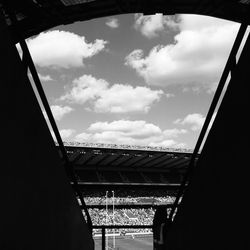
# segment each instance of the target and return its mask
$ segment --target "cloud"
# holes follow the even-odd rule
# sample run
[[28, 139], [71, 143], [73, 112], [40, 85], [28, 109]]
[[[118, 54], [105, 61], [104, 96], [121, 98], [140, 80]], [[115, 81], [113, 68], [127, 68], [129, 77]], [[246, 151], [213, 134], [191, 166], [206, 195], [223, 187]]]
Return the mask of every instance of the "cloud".
[[149, 123], [145, 123], [147, 122], [141, 120], [139, 121], [120, 120], [118, 121], [114, 121], [110, 123], [106, 122], [97, 122], [93, 124], [91, 124], [88, 130], [94, 132], [105, 132], [109, 131], [118, 132], [124, 133], [124, 136], [130, 137], [143, 138], [149, 137], [162, 134], [161, 133], [161, 129], [157, 126], [153, 124]]
[[186, 125], [190, 125], [191, 126], [191, 130], [196, 131], [201, 130], [202, 127], [204, 123], [205, 119], [205, 118], [202, 114], [194, 113], [192, 114], [188, 114], [185, 118], [181, 119], [180, 118], [175, 121], [174, 120], [174, 124]]
[[134, 87], [130, 85], [116, 84], [109, 86], [110, 85], [106, 80], [102, 79], [97, 79], [90, 75], [84, 75], [79, 78], [74, 80], [73, 83], [72, 88], [68, 90], [66, 94], [59, 99], [74, 103], [83, 104], [87, 102], [91, 102], [93, 106], [93, 110], [97, 112], [108, 113], [108, 112], [113, 113], [141, 112], [147, 113], [151, 107], [155, 102], [159, 101], [161, 96], [164, 94], [162, 90], [153, 90], [147, 87], [139, 87], [141, 86]]
[[135, 22], [134, 27], [135, 29], [140, 31], [143, 35], [149, 38], [153, 38], [158, 36], [160, 32], [164, 31], [165, 30], [170, 27], [173, 28], [177, 27], [177, 25], [174, 20], [173, 17], [167, 16], [163, 16], [162, 14], [148, 15], [139, 14], [135, 14]]
[[168, 98], [175, 97], [175, 95], [171, 93], [167, 93], [164, 95]]
[[[67, 114], [73, 111], [73, 109], [71, 107], [67, 106], [52, 105], [51, 107], [50, 105], [51, 110], [55, 120], [58, 121], [59, 121]], [[48, 119], [47, 115], [45, 111], [43, 111], [43, 113], [46, 119]]]
[[159, 90], [152, 90], [146, 87], [133, 87], [130, 85], [115, 84], [108, 89], [99, 96], [101, 97], [97, 99], [95, 103], [95, 111], [100, 112], [122, 113], [133, 112], [142, 112], [147, 113], [151, 107], [153, 103], [159, 101], [163, 91]]
[[117, 18], [111, 17], [113, 18], [108, 18], [105, 24], [111, 28], [114, 28], [112, 29], [117, 28], [119, 27], [119, 22]]
[[[39, 73], [38, 74], [39, 78], [41, 82], [53, 81], [53, 80], [50, 75], [43, 75]], [[32, 79], [33, 79], [33, 78], [31, 74], [32, 73], [28, 73], [29, 78]]]
[[[70, 137], [75, 133], [75, 130], [71, 129], [61, 129], [63, 130], [59, 130], [59, 133], [63, 141], [69, 141], [67, 140], [71, 138]], [[56, 137], [53, 130], [50, 130], [51, 136], [53, 137], [54, 141], [58, 141], [56, 139]]]
[[53, 81], [53, 80], [50, 75], [41, 75], [39, 72], [38, 75], [40, 80], [45, 82], [46, 81]]
[[91, 124], [87, 130], [75, 136], [75, 141], [82, 142], [102, 143], [121, 144], [138, 145], [147, 146], [160, 145], [171, 146], [182, 145], [171, 138], [178, 138], [178, 135], [186, 133], [187, 131], [183, 129], [182, 130], [174, 129], [167, 130], [163, 131], [157, 126], [151, 123], [147, 123], [146, 121], [140, 120], [133, 121], [129, 120], [119, 120], [111, 122], [98, 122]]
[[176, 142], [174, 140], [170, 139], [171, 140], [166, 140], [158, 142], [152, 142], [147, 146], [156, 147], [171, 147], [176, 145]]
[[72, 129], [63, 129], [59, 131], [59, 132], [61, 136], [62, 140], [66, 140], [67, 139], [71, 136], [72, 136], [72, 134], [76, 131]]
[[166, 86], [177, 84], [187, 86], [198, 86], [207, 89], [214, 88], [214, 85], [218, 83], [220, 77], [240, 24], [205, 16], [185, 15], [180, 15], [178, 20], [175, 24], [175, 29], [179, 30], [178, 34], [174, 36], [174, 42], [167, 45], [158, 45], [152, 48], [148, 55], [144, 57], [144, 52], [140, 49], [133, 50], [125, 59], [125, 64], [136, 70], [139, 76], [143, 77], [147, 83], [151, 85]]
[[109, 83], [106, 81], [102, 79], [97, 79], [95, 78], [91, 75], [84, 75], [79, 78], [74, 80], [73, 79], [73, 84], [71, 89], [63, 96], [59, 99], [75, 103], [82, 104], [86, 103], [87, 101], [94, 100], [99, 97], [102, 93], [108, 89], [108, 87]]
[[168, 129], [163, 131], [163, 133], [166, 138], [177, 137], [178, 137], [178, 135], [182, 134], [186, 134], [187, 132], [187, 130], [183, 129], [179, 129], [176, 128], [172, 129]]
[[43, 32], [34, 38], [28, 39], [27, 42], [29, 49], [35, 64], [41, 67], [57, 67], [62, 68], [79, 67], [83, 66], [83, 59], [91, 57], [98, 53], [104, 49], [107, 43], [108, 42], [100, 39], [96, 39], [92, 44], [87, 42], [84, 36], [80, 36], [71, 32], [55, 30], [47, 32]]

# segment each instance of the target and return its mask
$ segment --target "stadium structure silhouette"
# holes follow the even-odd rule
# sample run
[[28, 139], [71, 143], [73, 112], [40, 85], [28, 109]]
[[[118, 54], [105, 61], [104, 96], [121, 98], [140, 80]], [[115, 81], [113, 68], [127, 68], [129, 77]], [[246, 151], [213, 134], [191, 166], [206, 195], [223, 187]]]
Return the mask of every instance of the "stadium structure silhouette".
[[[164, 235], [167, 244], [164, 249], [177, 250], [246, 249], [250, 247], [248, 234], [249, 218], [248, 192], [249, 186], [248, 168], [249, 138], [249, 70], [250, 42], [247, 36], [239, 60], [236, 57], [250, 21], [250, 1], [245, 0], [73, 0], [0, 0], [0, 52], [2, 121], [1, 212], [1, 232], [0, 249], [34, 249], [38, 250], [51, 249], [94, 249], [92, 234], [93, 226], [88, 208], [83, 197], [84, 192], [110, 190], [120, 192], [132, 187], [135, 192], [171, 192], [176, 198], [169, 208], [171, 226]], [[239, 30], [225, 67], [195, 148], [193, 152], [179, 152], [163, 149], [116, 148], [105, 145], [65, 145], [62, 141], [27, 46], [25, 39], [55, 26], [102, 17], [128, 13], [139, 13], [150, 14], [161, 13], [170, 15], [182, 13], [212, 16], [241, 23]], [[57, 144], [53, 140], [28, 78], [28, 68], [30, 72], [56, 138]], [[209, 134], [205, 136], [216, 107], [221, 96], [227, 79], [230, 79]], [[22, 59], [18, 53], [15, 44], [19, 42], [22, 52]], [[105, 248], [105, 237], [102, 237], [101, 248]], [[107, 229], [119, 226], [106, 225]], [[205, 145], [200, 153], [201, 144]], [[101, 229], [105, 234], [105, 225]]]

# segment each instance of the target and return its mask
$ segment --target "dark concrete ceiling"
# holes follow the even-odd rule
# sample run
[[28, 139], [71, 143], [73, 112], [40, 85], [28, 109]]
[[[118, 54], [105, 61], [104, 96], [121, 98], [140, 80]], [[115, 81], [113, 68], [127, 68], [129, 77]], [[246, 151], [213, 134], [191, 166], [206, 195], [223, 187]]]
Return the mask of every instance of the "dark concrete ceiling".
[[19, 32], [26, 38], [38, 34], [43, 31], [59, 25], [69, 24], [78, 21], [84, 21], [100, 17], [131, 13], [139, 13], [150, 14], [161, 13], [169, 15], [180, 14], [195, 14], [211, 16], [238, 22], [243, 22], [250, 23], [250, 0], [0, 0], [0, 8], [4, 15], [9, 26], [13, 26], [10, 20], [10, 13], [16, 15], [18, 22], [17, 24]]

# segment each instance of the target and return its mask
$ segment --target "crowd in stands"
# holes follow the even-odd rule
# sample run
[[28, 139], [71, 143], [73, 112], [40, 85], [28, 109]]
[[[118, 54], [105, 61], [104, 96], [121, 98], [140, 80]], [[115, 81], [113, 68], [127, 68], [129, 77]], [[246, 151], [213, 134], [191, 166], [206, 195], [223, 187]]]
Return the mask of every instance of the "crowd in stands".
[[[92, 221], [93, 225], [152, 225], [154, 216], [155, 210], [151, 208], [147, 209], [115, 209], [114, 212], [110, 208], [109, 210], [103, 209], [97, 209], [93, 208], [95, 209], [89, 209], [89, 211]], [[145, 232], [152, 231], [149, 229], [124, 229], [119, 231], [127, 232], [129, 231], [140, 232]], [[94, 232], [97, 233], [101, 230], [95, 229]]]
[[[152, 190], [150, 189], [141, 187], [139, 190], [133, 189], [128, 190], [130, 191], [120, 188], [122, 189], [116, 189], [114, 190], [114, 194], [115, 198], [121, 202], [124, 201], [129, 201], [134, 202], [139, 200], [137, 199], [150, 198], [155, 199], [162, 198], [173, 199], [173, 197], [175, 197], [177, 191], [171, 190], [156, 189]], [[106, 199], [107, 192], [104, 188], [103, 190], [97, 189], [97, 190], [89, 188], [84, 190], [83, 192], [83, 196], [86, 197], [93, 198], [93, 200], [95, 200], [99, 201], [105, 199]], [[113, 193], [112, 195], [112, 191], [108, 191], [108, 198], [112, 199]]]
[[[161, 205], [170, 204], [174, 202], [175, 196], [144, 196], [140, 197], [136, 196], [119, 197], [93, 196], [84, 197], [84, 198], [87, 205], [104, 205], [103, 208], [89, 208], [89, 212], [92, 220], [93, 225], [152, 225], [155, 211], [155, 208], [135, 208], [117, 209], [115, 206], [119, 204], [127, 205], [134, 204], [144, 204]], [[132, 232], [146, 232], [150, 231], [150, 229], [133, 229]], [[122, 231], [126, 232], [131, 231], [131, 229], [125, 229]], [[97, 229], [93, 231], [99, 233]]]
[[[85, 190], [83, 194], [86, 205], [108, 205], [108, 209], [102, 208], [89, 208], [89, 212], [92, 220], [93, 225], [152, 225], [155, 211], [153, 208], [142, 208], [116, 209], [112, 210], [112, 205], [116, 206], [117, 205], [141, 204], [164, 205], [173, 203], [176, 195], [174, 191], [154, 190], [145, 189], [141, 188], [140, 191], [136, 190], [130, 190], [128, 191], [123, 189], [114, 191], [114, 199], [112, 191], [106, 192], [106, 190], [101, 191]], [[131, 150], [163, 151], [166, 152], [184, 152], [190, 153], [194, 150], [181, 148], [173, 148], [153, 147], [145, 146], [125, 145], [94, 143], [63, 142], [65, 146], [85, 147], [100, 148], [126, 149]], [[134, 229], [134, 231], [147, 231], [150, 229]], [[130, 231], [126, 229], [122, 231]], [[96, 228], [94, 232], [98, 231]]]
[[121, 149], [136, 150], [156, 151], [171, 152], [175, 152], [192, 153], [194, 149], [176, 148], [163, 147], [157, 146], [159, 147], [146, 146], [134, 145], [116, 144], [97, 143], [83, 142], [68, 142], [64, 141], [64, 146], [86, 147], [101, 148]]
[[114, 201], [112, 197], [105, 198], [107, 197], [104, 196], [101, 196], [97, 197], [84, 197], [84, 199], [87, 205], [104, 205], [108, 204], [110, 205], [114, 203], [114, 205], [118, 205], [137, 204], [153, 204], [151, 205], [157, 204], [161, 205], [166, 204], [170, 204], [174, 202], [174, 197], [170, 196], [162, 197], [146, 197], [148, 198], [142, 197], [114, 197]]
[[110, 224], [119, 225], [152, 225], [154, 213], [154, 209], [150, 208], [146, 209], [120, 209], [114, 210], [114, 214], [112, 209], [107, 210], [105, 209], [97, 209], [93, 208], [95, 209], [89, 209], [89, 211], [92, 221], [93, 225], [112, 225]]
[[[84, 199], [87, 205], [108, 205], [108, 209], [102, 208], [89, 208], [89, 212], [93, 225], [152, 225], [155, 212], [155, 208], [145, 208], [111, 209], [117, 205], [143, 204], [162, 205], [174, 203], [176, 191], [154, 190], [145, 189], [141, 188], [140, 191], [136, 190], [131, 190], [127, 191], [122, 189], [108, 192], [105, 190], [101, 191], [85, 190], [83, 193]], [[95, 143], [64, 142], [64, 146], [80, 147], [103, 148], [120, 149], [137, 150], [154, 151], [173, 152], [192, 153], [193, 149], [177, 148], [155, 147], [146, 146], [126, 145]], [[144, 231], [150, 231], [150, 229], [133, 229], [137, 232]], [[94, 232], [99, 232], [99, 229], [94, 229]], [[122, 231], [130, 231], [128, 228]]]

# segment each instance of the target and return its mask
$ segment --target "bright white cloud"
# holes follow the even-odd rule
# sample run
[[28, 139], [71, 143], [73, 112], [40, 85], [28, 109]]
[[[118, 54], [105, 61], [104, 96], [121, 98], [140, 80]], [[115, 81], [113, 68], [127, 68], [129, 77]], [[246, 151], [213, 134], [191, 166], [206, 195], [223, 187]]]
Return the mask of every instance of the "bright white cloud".
[[108, 89], [108, 85], [110, 84], [106, 81], [102, 79], [97, 79], [90, 75], [84, 75], [79, 78], [74, 80], [73, 83], [72, 87], [65, 95], [60, 98], [62, 100], [66, 100], [70, 102], [81, 104], [83, 104], [88, 101], [90, 100], [94, 100], [99, 97], [102, 93]]
[[[73, 109], [71, 107], [67, 106], [52, 105], [51, 107], [50, 105], [51, 110], [55, 120], [58, 121], [59, 121], [67, 114], [73, 111]], [[44, 112], [43, 112], [44, 114], [46, 113]]]
[[171, 147], [176, 145], [177, 144], [176, 141], [175, 141], [171, 139], [167, 140], [165, 140], [158, 142], [152, 142], [148, 145], [150, 146], [153, 147]]
[[46, 81], [53, 81], [53, 80], [50, 75], [43, 75], [39, 73], [38, 74], [40, 80], [45, 82]]
[[174, 38], [174, 43], [166, 45], [157, 45], [145, 57], [142, 50], [138, 49], [131, 52], [125, 59], [127, 65], [135, 69], [138, 74], [143, 77], [148, 84], [155, 85], [166, 86], [176, 84], [187, 85], [192, 86], [196, 85], [207, 89], [214, 88], [215, 83], [217, 83], [219, 79], [225, 64], [240, 24], [205, 16], [185, 15], [180, 15], [178, 22], [176, 22], [179, 32]]
[[59, 131], [59, 132], [61, 136], [62, 140], [65, 140], [71, 137], [75, 131], [76, 130], [70, 129], [63, 129]]
[[110, 87], [108, 82], [103, 79], [97, 79], [90, 75], [83, 75], [83, 76], [73, 81], [73, 86], [65, 95], [60, 98], [60, 100], [64, 100], [75, 103], [82, 104], [92, 101], [94, 111], [99, 112], [123, 113], [132, 112], [147, 112], [155, 102], [159, 101], [161, 96], [164, 94], [162, 90], [153, 90], [147, 87], [134, 87], [130, 85], [115, 84]]
[[202, 127], [204, 123], [205, 119], [205, 118], [202, 114], [194, 113], [192, 114], [188, 114], [185, 118], [181, 119], [176, 119], [178, 120], [174, 121], [174, 124], [186, 125], [190, 125], [191, 126], [191, 130], [196, 131], [201, 130]]
[[95, 105], [95, 111], [100, 112], [122, 113], [131, 112], [144, 112], [144, 113], [148, 112], [154, 102], [159, 101], [163, 91], [159, 90], [152, 90], [146, 87], [133, 87], [130, 85], [115, 84], [100, 95], [100, 97], [96, 100]]
[[177, 27], [177, 25], [173, 19], [173, 17], [165, 16], [161, 15], [163, 14], [147, 15], [139, 14], [135, 14], [135, 22], [134, 27], [135, 29], [140, 31], [143, 35], [149, 38], [153, 38], [158, 36], [160, 32], [164, 31], [165, 30], [169, 27], [173, 28]]
[[82, 133], [75, 136], [75, 141], [82, 142], [105, 143], [118, 144], [122, 144], [152, 146], [160, 145], [163, 146], [175, 146], [182, 145], [171, 138], [178, 138], [178, 135], [186, 133], [186, 130], [182, 129], [183, 130], [173, 129], [163, 131], [157, 126], [151, 123], [146, 122], [141, 120], [134, 121], [126, 120], [118, 120], [111, 122], [98, 122], [91, 124], [87, 130]]
[[183, 129], [179, 129], [175, 128], [173, 129], [168, 129], [163, 131], [163, 133], [166, 138], [170, 138], [173, 137], [173, 138], [177, 137], [181, 134], [186, 134], [187, 132], [187, 130]]
[[[71, 141], [71, 137], [75, 132], [75, 130], [71, 129], [61, 129], [63, 130], [59, 130], [59, 134], [60, 134], [62, 140], [64, 141], [68, 141], [70, 139]], [[58, 141], [56, 139], [56, 137], [53, 130], [50, 130], [51, 136], [52, 136], [54, 141]]]
[[119, 22], [117, 18], [111, 17], [113, 18], [108, 18], [106, 22], [106, 25], [109, 26], [109, 27], [115, 29], [113, 28], [118, 28], [119, 26]]
[[41, 67], [51, 67], [49, 66], [65, 68], [75, 67], [79, 67], [83, 66], [83, 59], [91, 57], [98, 53], [104, 49], [107, 42], [101, 39], [97, 39], [92, 43], [87, 42], [84, 36], [80, 36], [71, 32], [55, 30], [47, 32], [43, 32], [34, 38], [27, 39], [28, 46], [35, 64]]
[[145, 123], [147, 122], [141, 120], [139, 121], [120, 120], [118, 121], [114, 121], [110, 123], [106, 122], [98, 122], [90, 125], [89, 129], [87, 130], [94, 132], [102, 132], [113, 131], [124, 133], [124, 136], [131, 137], [142, 138], [149, 137], [157, 135], [159, 135], [162, 133], [161, 129], [157, 126], [153, 124], [149, 123]]

